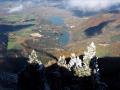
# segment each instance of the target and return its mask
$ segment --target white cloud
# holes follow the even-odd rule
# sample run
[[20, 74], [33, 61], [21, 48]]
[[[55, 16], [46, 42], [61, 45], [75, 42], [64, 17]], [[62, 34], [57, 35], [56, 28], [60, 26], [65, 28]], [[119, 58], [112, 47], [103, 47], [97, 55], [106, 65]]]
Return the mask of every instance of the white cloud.
[[22, 4], [16, 7], [10, 8], [9, 9], [8, 13], [18, 12], [22, 10], [23, 10], [23, 5]]
[[113, 6], [120, 4], [120, 0], [68, 0], [67, 5], [68, 3], [69, 8], [73, 8], [72, 9], [76, 8], [84, 12], [95, 12], [108, 9]]
[[[120, 6], [120, 0], [28, 0], [26, 1], [19, 1], [25, 4], [24, 5], [25, 6], [29, 6], [39, 4], [43, 4], [45, 3], [51, 6], [55, 6], [60, 5], [64, 7], [64, 8], [68, 8], [70, 9], [77, 10], [75, 9], [85, 12], [98, 12], [102, 10], [108, 10], [110, 7], [115, 6], [119, 4]], [[22, 10], [23, 9], [23, 5], [19, 5], [20, 6], [14, 7], [9, 9], [9, 13], [17, 12]]]

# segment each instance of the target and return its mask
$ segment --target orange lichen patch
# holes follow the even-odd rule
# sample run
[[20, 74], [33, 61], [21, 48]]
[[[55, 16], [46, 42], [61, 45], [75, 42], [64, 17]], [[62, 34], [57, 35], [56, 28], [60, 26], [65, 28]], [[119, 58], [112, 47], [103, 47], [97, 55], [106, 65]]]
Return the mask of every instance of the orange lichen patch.
[[16, 36], [16, 41], [19, 43], [24, 43], [27, 39], [23, 37]]
[[73, 50], [69, 50], [71, 49], [65, 50], [55, 51], [53, 52], [54, 56], [56, 56], [58, 59], [60, 56], [64, 56], [63, 55], [67, 58], [72, 54], [70, 53], [74, 53], [78, 56], [83, 54], [84, 52], [84, 48], [82, 47], [80, 48], [76, 48]]
[[96, 26], [101, 23], [107, 20], [106, 18], [91, 18], [90, 20], [86, 22], [86, 26], [92, 27], [90, 26]]
[[64, 49], [64, 51], [62, 50], [60, 51], [55, 51], [54, 54], [58, 59], [59, 57], [65, 55], [63, 56], [68, 57], [70, 53], [69, 51], [65, 51]]
[[52, 60], [48, 61], [48, 63], [44, 66], [46, 67], [50, 67], [52, 65], [57, 63], [57, 61], [53, 60]]
[[112, 44], [111, 47], [111, 51], [113, 56], [120, 56], [120, 41], [117, 42]]
[[95, 26], [105, 21], [113, 19], [112, 18], [112, 14], [104, 14], [104, 15], [93, 17], [92, 17], [85, 22], [85, 26], [89, 26], [90, 27]]
[[120, 24], [120, 16], [118, 16], [114, 22], [115, 23]]
[[106, 43], [105, 43], [101, 43], [97, 45], [104, 46], [105, 47], [111, 45]]
[[120, 14], [113, 14], [114, 19], [115, 19], [114, 23], [118, 23], [119, 25], [120, 21]]

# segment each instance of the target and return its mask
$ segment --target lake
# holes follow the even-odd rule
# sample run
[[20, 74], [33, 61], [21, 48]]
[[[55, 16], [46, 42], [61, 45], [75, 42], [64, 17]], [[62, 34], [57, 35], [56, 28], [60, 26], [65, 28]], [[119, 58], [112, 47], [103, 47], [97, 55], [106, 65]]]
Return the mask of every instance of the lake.
[[[69, 40], [69, 34], [68, 30], [64, 27], [63, 29], [62, 33], [58, 36], [59, 40], [58, 38], [58, 42], [60, 45], [64, 45], [68, 44]], [[64, 26], [64, 20], [62, 17], [58, 16], [51, 16], [49, 19], [50, 22], [55, 25], [63, 25]]]
[[64, 21], [62, 17], [58, 16], [51, 16], [50, 18], [49, 16], [49, 20], [52, 24], [59, 25], [64, 25]]
[[58, 41], [60, 44], [61, 45], [67, 45], [69, 41], [69, 35], [68, 31], [63, 31], [61, 35], [59, 35], [59, 37]]

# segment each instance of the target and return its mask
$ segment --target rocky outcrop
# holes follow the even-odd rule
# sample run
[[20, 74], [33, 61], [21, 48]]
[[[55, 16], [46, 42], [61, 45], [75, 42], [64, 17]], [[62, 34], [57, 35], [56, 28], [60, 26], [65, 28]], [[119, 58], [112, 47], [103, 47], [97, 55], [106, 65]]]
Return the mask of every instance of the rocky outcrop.
[[[63, 56], [59, 56], [61, 57], [58, 59], [58, 65], [62, 66], [66, 68], [71, 71], [74, 70], [78, 75], [79, 76], [90, 75], [91, 73], [91, 71], [89, 67], [90, 61], [96, 54], [96, 47], [94, 43], [93, 42], [87, 47], [87, 51], [84, 52], [84, 54], [83, 59], [79, 59], [81, 58], [74, 53], [71, 53], [69, 62], [67, 63], [66, 64], [66, 59], [64, 55]], [[83, 72], [83, 74], [80, 73]]]
[[35, 50], [32, 50], [31, 54], [29, 56], [29, 61], [27, 61], [31, 64], [34, 63], [42, 64], [42, 63], [39, 59], [38, 61], [38, 57], [37, 54]]
[[[42, 60], [38, 60], [36, 51], [34, 49], [29, 56], [29, 62], [28, 60], [29, 65], [27, 66], [23, 72], [21, 72], [19, 81], [20, 80], [22, 81], [21, 75], [23, 78], [23, 76], [27, 78], [26, 79], [30, 78], [29, 79], [32, 80], [31, 78], [36, 78], [34, 73], [36, 73], [38, 80], [39, 83], [34, 82], [37, 84], [35, 85], [40, 84], [36, 90], [39, 90], [41, 88], [43, 90], [65, 90], [63, 89], [67, 88], [71, 90], [83, 88], [85, 86], [82, 86], [83, 82], [85, 85], [85, 82], [81, 79], [84, 77], [90, 77], [92, 81], [91, 80], [92, 84], [91, 87], [93, 88], [90, 90], [107, 90], [107, 86], [102, 80], [101, 82], [101, 78], [97, 61], [96, 52], [96, 47], [94, 43], [93, 42], [87, 47], [87, 51], [84, 52], [84, 54], [83, 59], [82, 59], [74, 53], [71, 53], [69, 62], [67, 62], [65, 56], [60, 56], [56, 64], [52, 65], [51, 67], [47, 67], [45, 68], [41, 61]], [[25, 72], [31, 75], [31, 77], [26, 76]], [[85, 89], [80, 89], [83, 90], [87, 90]], [[75, 83], [78, 82], [80, 83]], [[75, 89], [70, 89], [73, 88]], [[31, 88], [33, 88], [32, 86]], [[32, 76], [33, 74], [33, 77]], [[31, 86], [31, 83], [30, 84]]]

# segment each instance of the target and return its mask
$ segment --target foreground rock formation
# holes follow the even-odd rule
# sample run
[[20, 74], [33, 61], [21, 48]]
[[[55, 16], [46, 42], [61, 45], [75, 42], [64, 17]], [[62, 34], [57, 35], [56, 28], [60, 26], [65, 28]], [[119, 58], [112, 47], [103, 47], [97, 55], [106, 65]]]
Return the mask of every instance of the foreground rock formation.
[[[96, 51], [96, 47], [94, 43], [93, 42], [87, 47], [87, 51], [84, 52], [84, 54], [83, 58], [81, 58], [74, 53], [71, 53], [70, 58], [70, 59], [67, 63], [66, 57], [64, 55], [59, 57], [58, 61], [55, 64], [45, 68], [45, 67], [39, 59], [38, 61], [37, 55], [35, 50], [33, 50], [29, 56], [29, 60], [28, 62], [30, 65], [26, 67], [24, 71], [22, 72], [21, 72], [19, 80], [21, 81], [21, 83], [19, 84], [21, 88], [21, 90], [33, 90], [34, 88], [33, 84], [32, 86], [29, 81], [30, 86], [31, 88], [28, 87], [28, 88], [24, 85], [22, 85], [22, 82], [24, 82], [25, 78], [24, 79], [24, 80], [20, 77], [26, 76], [25, 77], [31, 79], [29, 80], [33, 80], [30, 78], [37, 78], [34, 75], [30, 77], [27, 77], [25, 74], [27, 68], [27, 72], [28, 72], [32, 72], [28, 74], [35, 74], [35, 71], [38, 78], [38, 80], [36, 80], [39, 84], [38, 88], [36, 85], [37, 83], [35, 82], [33, 83], [36, 83], [35, 86], [36, 89], [34, 90], [80, 90], [88, 90], [86, 89], [85, 89], [84, 84], [82, 87], [83, 82], [81, 82], [79, 81], [83, 81], [79, 78], [84, 77], [89, 77], [91, 84], [91, 86], [87, 88], [89, 88], [89, 90], [107, 90], [107, 86], [103, 81], [102, 83], [101, 79], [97, 62]], [[76, 82], [79, 82], [82, 84], [80, 85], [78, 85], [80, 84]], [[25, 83], [25, 84], [29, 84], [28, 83]], [[29, 70], [30, 68], [30, 71]]]
[[[37, 53], [34, 49], [29, 56], [28, 62], [26, 66], [17, 74], [8, 73], [4, 72], [0, 73], [0, 80], [9, 82], [10, 83], [14, 86], [18, 88], [9, 88], [10, 90], [115, 90], [112, 88], [112, 89], [109, 88], [112, 86], [108, 86], [110, 85], [107, 81], [107, 84], [103, 79], [103, 77], [100, 72], [101, 70], [101, 68], [99, 68], [100, 62], [98, 61], [101, 59], [96, 56], [96, 47], [94, 43], [92, 42], [87, 48], [87, 49], [84, 53], [83, 57], [79, 56], [74, 53], [71, 53], [70, 57], [60, 56], [56, 62], [46, 67], [44, 64], [42, 64], [41, 60], [38, 59]], [[120, 87], [115, 85], [116, 87], [114, 87], [114, 88], [118, 88]]]

